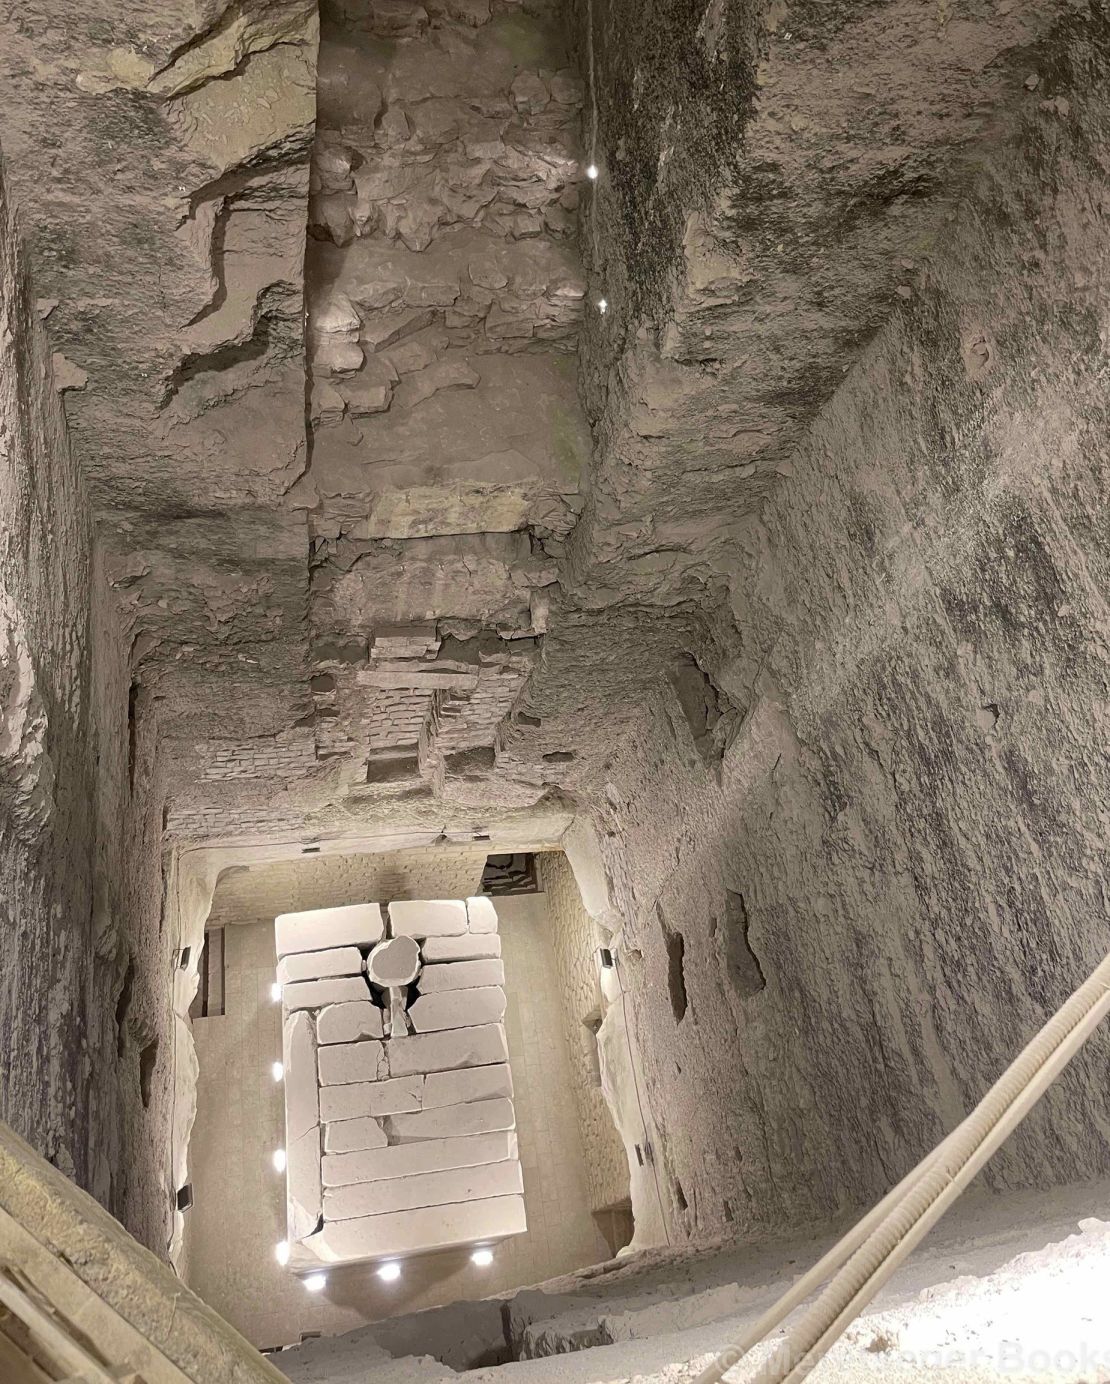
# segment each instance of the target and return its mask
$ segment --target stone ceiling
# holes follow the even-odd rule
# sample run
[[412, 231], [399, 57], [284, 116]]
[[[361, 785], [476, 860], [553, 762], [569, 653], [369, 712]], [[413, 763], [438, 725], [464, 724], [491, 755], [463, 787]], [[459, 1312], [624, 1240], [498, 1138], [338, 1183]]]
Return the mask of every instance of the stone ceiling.
[[[207, 842], [282, 834], [317, 840], [392, 822], [488, 829], [543, 811], [555, 822], [601, 788], [608, 749], [636, 727], [635, 707], [675, 667], [707, 668], [741, 716], [750, 677], [727, 603], [743, 612], [742, 565], [757, 549], [753, 521], [808, 425], [880, 322], [906, 297], [988, 135], [1038, 92], [1036, 45], [1078, 5], [876, 4], [566, 4], [550, 0], [331, 0], [322, 16], [305, 0], [149, 0], [125, 8], [34, 0], [4, 18], [0, 123], [68, 415], [132, 644], [135, 683], [160, 721], [172, 837]], [[583, 179], [583, 146], [596, 122], [599, 183]]]

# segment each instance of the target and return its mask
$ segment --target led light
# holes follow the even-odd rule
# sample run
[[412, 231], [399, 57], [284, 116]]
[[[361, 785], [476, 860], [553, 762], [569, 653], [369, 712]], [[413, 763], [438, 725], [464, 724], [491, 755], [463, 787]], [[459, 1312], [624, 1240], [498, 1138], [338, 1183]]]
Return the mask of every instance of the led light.
[[282, 987], [280, 983], [276, 981], [272, 983], [270, 992], [272, 1002], [280, 1002], [282, 995]]
[[607, 312], [608, 306], [608, 301], [604, 298], [600, 298], [597, 302], [596, 306], [599, 313], [604, 314]]
[[314, 1273], [307, 1276], [303, 1279], [303, 1285], [308, 1292], [315, 1293], [322, 1291], [326, 1287], [327, 1281], [327, 1276], [322, 1273]]
[[401, 1267], [399, 1263], [395, 1261], [390, 1261], [380, 1265], [377, 1271], [377, 1275], [382, 1281], [389, 1282], [394, 1282], [401, 1278]]
[[282, 1082], [284, 1075], [284, 1067], [282, 1061], [273, 1061], [271, 1070], [274, 1082]]
[[585, 169], [587, 178], [592, 181], [596, 181], [599, 176], [599, 170], [596, 164], [592, 163]]
[[275, 1248], [275, 1257], [278, 1263], [283, 1266], [287, 1265], [290, 1259], [290, 1246], [288, 1241], [280, 1241]]
[[485, 1247], [474, 1249], [471, 1258], [472, 1263], [479, 1267], [489, 1267], [493, 1262], [494, 1258], [493, 1251]]
[[273, 1166], [276, 1172], [281, 1173], [286, 1170], [287, 1162], [286, 1150], [282, 1147], [274, 1151], [272, 1157]]

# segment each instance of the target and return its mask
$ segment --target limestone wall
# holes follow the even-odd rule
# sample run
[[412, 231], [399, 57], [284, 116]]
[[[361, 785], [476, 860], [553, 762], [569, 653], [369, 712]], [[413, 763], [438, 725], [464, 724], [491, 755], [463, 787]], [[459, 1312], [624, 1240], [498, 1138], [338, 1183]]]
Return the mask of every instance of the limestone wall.
[[[733, 540], [729, 606], [668, 669], [596, 785], [595, 817], [625, 928], [625, 972], [676, 1224], [691, 1230], [789, 1224], [863, 1204], [900, 1176], [967, 1108], [1107, 948], [1106, 839], [1108, 694], [1107, 577], [1110, 566], [1104, 328], [1109, 259], [1104, 162], [1109, 87], [1102, 33], [1076, 30], [1037, 62], [1012, 139], [1001, 141], [923, 261], [906, 260], [903, 301], [822, 410], [779, 486]], [[1107, 1033], [1075, 1064], [986, 1174], [993, 1187], [1039, 1185], [1107, 1173]]]
[[68, 443], [59, 393], [69, 377], [64, 357], [50, 357], [38, 319], [50, 306], [38, 302], [22, 254], [14, 211], [0, 180], [0, 534], [0, 896], [0, 1116], [60, 1169], [90, 1191], [151, 1248], [165, 1249], [170, 1194], [164, 1148], [169, 1112], [166, 976], [172, 972], [171, 942], [159, 929], [159, 808], [154, 776], [151, 708], [130, 682], [126, 653], [90, 534], [88, 504]]
[[545, 852], [539, 857], [542, 883], [547, 899], [569, 1059], [572, 1065], [574, 1093], [585, 1151], [591, 1210], [607, 1209], [627, 1200], [629, 1193], [628, 1167], [624, 1148], [602, 1093], [593, 1018], [600, 1022], [603, 1006], [594, 951], [602, 942], [601, 933], [582, 905], [571, 867], [562, 852]]

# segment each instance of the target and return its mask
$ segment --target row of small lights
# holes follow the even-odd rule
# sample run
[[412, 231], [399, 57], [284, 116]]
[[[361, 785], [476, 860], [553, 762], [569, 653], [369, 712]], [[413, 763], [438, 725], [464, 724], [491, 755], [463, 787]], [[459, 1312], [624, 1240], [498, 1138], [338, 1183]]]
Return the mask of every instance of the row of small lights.
[[[585, 170], [587, 178], [592, 182], [596, 182], [599, 177], [599, 169], [596, 163], [591, 162]], [[608, 306], [607, 301], [603, 296], [596, 301], [596, 306], [599, 313], [603, 315], [607, 312]]]
[[[377, 1269], [377, 1276], [384, 1282], [396, 1282], [402, 1277], [402, 1270], [400, 1262], [393, 1260], [381, 1263]], [[327, 1285], [327, 1274], [316, 1272], [303, 1277], [301, 1281], [306, 1290], [313, 1293], [321, 1292]], [[478, 1247], [470, 1254], [471, 1261], [475, 1266], [483, 1268], [491, 1266], [494, 1260], [493, 1250], [487, 1247]], [[280, 1266], [285, 1267], [290, 1262], [291, 1250], [288, 1240], [282, 1240], [275, 1246], [275, 1256]], [[272, 1152], [272, 1164], [276, 1173], [283, 1174], [287, 1167], [287, 1154], [285, 1148], [278, 1148]], [[274, 1082], [279, 1083], [284, 1080], [285, 1071], [283, 1062], [274, 1060], [271, 1070]], [[275, 981], [271, 986], [271, 999], [275, 1004], [282, 998], [282, 985]]]

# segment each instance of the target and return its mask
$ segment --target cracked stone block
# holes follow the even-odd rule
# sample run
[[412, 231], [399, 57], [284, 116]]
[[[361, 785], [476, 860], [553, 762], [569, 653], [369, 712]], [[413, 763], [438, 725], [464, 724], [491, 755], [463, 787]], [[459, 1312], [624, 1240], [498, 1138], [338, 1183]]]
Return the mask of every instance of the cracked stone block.
[[372, 1111], [370, 1087], [386, 1084], [375, 1080], [321, 1087], [319, 1091], [320, 1120], [328, 1124], [367, 1116]]
[[481, 896], [466, 899], [466, 907], [468, 923], [468, 930], [473, 933], [496, 933], [498, 925], [496, 910], [490, 898]]
[[286, 1174], [288, 1239], [303, 1240], [317, 1229], [322, 1213], [322, 1197], [320, 1131], [317, 1125], [288, 1145]]
[[387, 1075], [386, 1061], [382, 1042], [366, 1041], [322, 1047], [317, 1051], [321, 1086], [342, 1085], [379, 1081]]
[[448, 964], [439, 964], [426, 966], [420, 976], [419, 988], [422, 995], [458, 989], [466, 989], [489, 986], [505, 986], [504, 964], [498, 959], [479, 959]]
[[348, 1153], [325, 1154], [321, 1164], [324, 1186], [337, 1186], [405, 1177], [430, 1172], [518, 1159], [518, 1140], [515, 1132], [503, 1131], [486, 1135], [445, 1139]]
[[369, 1002], [369, 987], [364, 977], [344, 977], [291, 983], [283, 986], [282, 1001], [286, 1010], [320, 1009], [326, 1006], [352, 1002]]
[[405, 1255], [499, 1239], [522, 1233], [527, 1229], [524, 1201], [520, 1194], [472, 1201], [445, 1207], [438, 1206], [328, 1223], [305, 1244], [324, 1263], [337, 1263], [388, 1255]]
[[351, 1043], [366, 1038], [381, 1038], [384, 1032], [382, 1011], [368, 999], [364, 1002], [349, 1002], [327, 1006], [317, 1015], [317, 1040], [321, 1045]]
[[367, 972], [372, 982], [383, 988], [388, 988], [408, 985], [415, 980], [421, 969], [420, 950], [419, 945], [413, 937], [406, 935], [394, 937], [377, 945], [370, 954], [367, 964]]
[[421, 939], [432, 936], [463, 935], [468, 929], [466, 905], [461, 900], [424, 900], [420, 901], [397, 901], [389, 903], [389, 916], [393, 935], [405, 935]]
[[501, 958], [501, 938], [495, 934], [476, 935], [469, 933], [463, 936], [429, 937], [422, 944], [422, 952], [425, 963], [434, 963], [487, 958]]
[[316, 1066], [316, 1047], [311, 1017], [305, 1011], [298, 1011], [288, 1016], [283, 1025], [283, 1061], [285, 1072], [284, 1087], [287, 1147], [316, 1127], [320, 1120], [319, 1095]]
[[462, 990], [449, 990], [421, 996], [409, 1006], [408, 1015], [417, 1034], [497, 1023], [503, 1018], [506, 1006], [504, 990], [496, 985]]
[[357, 946], [373, 945], [383, 937], [384, 927], [380, 908], [377, 902], [305, 911], [281, 915], [275, 919], [275, 936], [278, 957], [291, 953], [312, 951], [352, 945]]
[[292, 953], [284, 956], [278, 961], [277, 978], [282, 984], [340, 976], [358, 976], [363, 972], [362, 954], [354, 946], [301, 953]]
[[375, 1117], [400, 1113], [417, 1111], [423, 1108], [424, 1079], [418, 1075], [361, 1084], [362, 1096], [361, 1113]]
[[496, 1163], [415, 1175], [402, 1178], [328, 1188], [324, 1195], [324, 1217], [329, 1222], [432, 1206], [443, 1206], [508, 1195], [521, 1194], [524, 1190], [521, 1166], [517, 1160], [506, 1160]]
[[443, 1106], [439, 1108], [388, 1117], [385, 1122], [386, 1132], [391, 1144], [455, 1138], [515, 1129], [515, 1113], [512, 1101], [508, 1097], [467, 1103]]
[[467, 1028], [456, 1032], [435, 1032], [394, 1039], [387, 1044], [386, 1054], [391, 1077], [505, 1063], [509, 1059], [503, 1025], [496, 1023]]
[[454, 1072], [432, 1073], [424, 1078], [420, 1108], [427, 1111], [441, 1107], [475, 1101], [484, 1101], [499, 1097], [513, 1097], [512, 1071], [507, 1063], [482, 1067], [466, 1068]]
[[386, 1147], [387, 1139], [380, 1121], [370, 1116], [363, 1116], [325, 1123], [324, 1142], [325, 1154], [340, 1154]]

